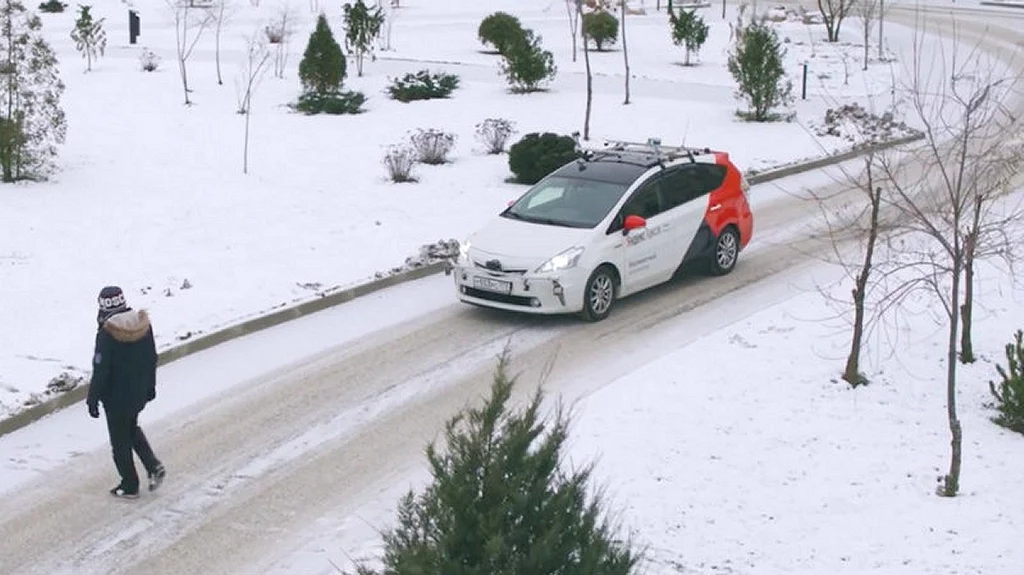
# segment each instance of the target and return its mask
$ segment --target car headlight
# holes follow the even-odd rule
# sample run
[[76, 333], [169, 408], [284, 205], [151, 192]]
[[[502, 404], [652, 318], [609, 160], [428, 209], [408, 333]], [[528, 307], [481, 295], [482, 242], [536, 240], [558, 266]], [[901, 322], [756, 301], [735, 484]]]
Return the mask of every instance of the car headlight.
[[459, 246], [458, 263], [463, 264], [468, 262], [469, 258], [469, 251], [471, 247], [471, 243], [468, 241], [460, 242]]
[[536, 269], [536, 273], [549, 273], [569, 269], [576, 266], [584, 251], [584, 247], [572, 247], [562, 252], [548, 260]]

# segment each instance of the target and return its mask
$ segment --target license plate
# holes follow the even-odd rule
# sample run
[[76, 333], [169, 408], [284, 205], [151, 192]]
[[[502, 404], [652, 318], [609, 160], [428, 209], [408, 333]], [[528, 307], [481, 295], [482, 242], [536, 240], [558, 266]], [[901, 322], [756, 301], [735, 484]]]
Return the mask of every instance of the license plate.
[[512, 284], [510, 281], [506, 281], [485, 277], [473, 277], [474, 287], [482, 290], [506, 294], [511, 293]]

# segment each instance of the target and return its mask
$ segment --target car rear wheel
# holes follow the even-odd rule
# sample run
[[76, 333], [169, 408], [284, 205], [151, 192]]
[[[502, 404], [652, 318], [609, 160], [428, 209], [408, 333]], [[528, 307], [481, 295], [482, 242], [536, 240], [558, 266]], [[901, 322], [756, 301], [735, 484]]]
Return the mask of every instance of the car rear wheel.
[[584, 305], [581, 314], [582, 318], [587, 321], [599, 321], [605, 319], [610, 312], [617, 294], [617, 278], [611, 266], [604, 265], [597, 268], [590, 276], [586, 284], [584, 294]]
[[716, 241], [714, 251], [711, 257], [710, 266], [712, 274], [717, 275], [724, 275], [730, 273], [736, 265], [738, 259], [740, 244], [739, 234], [734, 226], [728, 226], [721, 232]]

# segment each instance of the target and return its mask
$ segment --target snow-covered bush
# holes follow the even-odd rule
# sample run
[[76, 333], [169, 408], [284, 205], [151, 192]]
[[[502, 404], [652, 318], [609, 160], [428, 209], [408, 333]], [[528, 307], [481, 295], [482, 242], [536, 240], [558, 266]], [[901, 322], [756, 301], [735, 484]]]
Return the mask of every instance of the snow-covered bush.
[[408, 73], [402, 77], [393, 80], [387, 91], [392, 99], [402, 102], [409, 102], [417, 100], [439, 99], [448, 98], [459, 85], [460, 81], [459, 77], [453, 74], [445, 73], [430, 73], [427, 69], [414, 73]]
[[437, 165], [449, 162], [448, 155], [453, 148], [456, 141], [456, 135], [435, 129], [419, 129], [409, 137], [417, 155], [417, 161], [430, 165]]
[[549, 174], [567, 163], [579, 157], [576, 139], [572, 137], [549, 132], [544, 133], [529, 133], [511, 147], [509, 151], [509, 167], [518, 183], [531, 185], [536, 183]]
[[510, 137], [516, 132], [515, 127], [515, 123], [509, 120], [501, 118], [488, 118], [476, 125], [476, 135], [478, 140], [483, 143], [488, 154], [499, 154], [504, 152], [507, 143]]
[[518, 17], [499, 11], [493, 13], [482, 20], [478, 28], [478, 38], [481, 43], [492, 46], [495, 52], [499, 54], [504, 54], [508, 48], [521, 39], [524, 35], [524, 30]]
[[618, 37], [619, 23], [617, 18], [609, 12], [601, 10], [587, 13], [584, 14], [582, 20], [582, 29], [584, 37], [588, 40], [592, 41], [596, 47], [597, 51], [602, 51], [617, 41]]
[[390, 180], [396, 183], [411, 182], [415, 182], [416, 178], [412, 174], [412, 170], [417, 160], [416, 154], [416, 150], [410, 146], [405, 144], [391, 145], [386, 150], [382, 162], [386, 169]]
[[46, 13], [63, 13], [68, 5], [58, 0], [49, 0], [44, 2], [39, 5], [39, 11]]
[[553, 54], [541, 46], [541, 36], [536, 35], [533, 30], [527, 29], [521, 39], [508, 47], [502, 55], [503, 59], [499, 66], [513, 93], [529, 93], [539, 91], [545, 83], [553, 79], [557, 72]]
[[142, 52], [139, 59], [141, 69], [146, 72], [152, 72], [157, 70], [161, 61], [160, 57], [148, 48], [143, 48]]

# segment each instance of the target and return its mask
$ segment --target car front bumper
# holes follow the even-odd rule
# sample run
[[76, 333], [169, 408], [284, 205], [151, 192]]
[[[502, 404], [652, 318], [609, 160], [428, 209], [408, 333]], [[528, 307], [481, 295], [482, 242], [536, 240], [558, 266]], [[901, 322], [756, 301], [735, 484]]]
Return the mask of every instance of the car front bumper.
[[583, 292], [587, 278], [584, 271], [577, 267], [554, 274], [520, 274], [495, 272], [476, 267], [455, 264], [452, 268], [458, 299], [465, 303], [486, 307], [537, 314], [563, 314], [580, 312], [583, 306]]

